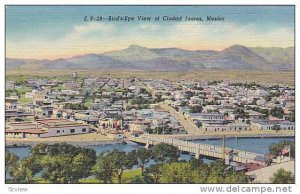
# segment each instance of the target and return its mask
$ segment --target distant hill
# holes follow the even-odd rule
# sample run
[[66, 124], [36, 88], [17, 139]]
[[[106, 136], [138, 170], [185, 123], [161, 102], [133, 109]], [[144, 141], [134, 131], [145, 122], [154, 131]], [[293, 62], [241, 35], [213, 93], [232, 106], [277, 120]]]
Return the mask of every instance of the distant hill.
[[17, 69], [90, 69], [94, 70], [113, 69], [131, 69], [140, 70], [163, 71], [189, 71], [205, 69], [242, 69], [265, 70], [294, 70], [294, 47], [284, 48], [268, 48], [256, 47], [250, 48], [240, 45], [233, 45], [221, 51], [205, 50], [198, 50], [194, 51], [175, 48], [148, 48], [136, 45], [131, 45], [127, 48], [122, 50], [118, 50], [107, 52], [100, 54], [91, 54], [76, 56], [64, 59], [48, 60], [20, 59], [6, 58], [6, 70]]
[[286, 70], [293, 69], [294, 69], [294, 64], [295, 60], [294, 53], [294, 47], [281, 48], [279, 47], [251, 47], [249, 49], [258, 54], [272, 64], [275, 69], [279, 69], [283, 70], [288, 69]]

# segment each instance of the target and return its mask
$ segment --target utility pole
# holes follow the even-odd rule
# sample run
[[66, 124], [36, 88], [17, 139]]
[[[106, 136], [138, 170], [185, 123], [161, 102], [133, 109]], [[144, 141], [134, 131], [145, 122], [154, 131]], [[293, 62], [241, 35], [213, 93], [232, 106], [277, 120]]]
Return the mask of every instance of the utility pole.
[[289, 145], [289, 162], [291, 159], [291, 145]]
[[222, 149], [222, 156], [225, 161], [225, 135], [223, 135]]

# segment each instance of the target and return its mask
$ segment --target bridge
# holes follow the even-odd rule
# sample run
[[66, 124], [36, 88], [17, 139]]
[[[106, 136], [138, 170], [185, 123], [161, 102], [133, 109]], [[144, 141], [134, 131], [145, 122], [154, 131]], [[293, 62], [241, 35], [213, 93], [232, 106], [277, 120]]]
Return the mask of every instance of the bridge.
[[[177, 147], [181, 151], [188, 152], [194, 154], [195, 154], [195, 158], [199, 159], [202, 156], [204, 156], [216, 158], [227, 160], [231, 157], [231, 161], [247, 164], [245, 163], [262, 163], [260, 162], [255, 160], [256, 155], [257, 156], [261, 156], [263, 157], [264, 155], [251, 152], [248, 152], [236, 149], [231, 149], [231, 148], [205, 144], [192, 142], [169, 138], [155, 137], [145, 136], [141, 137], [137, 137], [127, 136], [128, 140], [138, 143], [143, 144], [147, 147], [161, 143], [166, 143]], [[235, 154], [225, 154], [230, 152]]]

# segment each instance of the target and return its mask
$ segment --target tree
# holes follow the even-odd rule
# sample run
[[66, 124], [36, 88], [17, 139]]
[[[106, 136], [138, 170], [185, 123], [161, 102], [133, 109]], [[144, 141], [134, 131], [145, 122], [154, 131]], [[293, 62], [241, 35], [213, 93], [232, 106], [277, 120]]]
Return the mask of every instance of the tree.
[[85, 178], [91, 175], [91, 169], [94, 165], [96, 161], [96, 152], [91, 149], [80, 148], [64, 143], [60, 144], [48, 145], [47, 146], [41, 145], [39, 147], [32, 150], [32, 153], [35, 153], [38, 158], [40, 155], [40, 163], [43, 168], [43, 177], [52, 183], [78, 183], [79, 179]]
[[42, 171], [43, 168], [41, 164], [40, 163], [40, 158], [38, 157], [36, 157], [32, 155], [31, 155], [27, 157], [22, 160], [22, 162], [24, 165], [25, 166], [31, 171], [32, 175], [33, 176]]
[[208, 183], [223, 183], [223, 182], [225, 175], [225, 166], [226, 168], [224, 161], [222, 160], [219, 160], [215, 161], [215, 162], [211, 164], [210, 169], [210, 173], [207, 180]]
[[249, 181], [248, 177], [243, 173], [239, 172], [231, 171], [232, 172], [227, 172], [226, 177], [225, 177], [223, 182], [221, 183], [235, 184], [239, 184], [248, 183]]
[[293, 174], [291, 173], [293, 172], [287, 171], [285, 170], [281, 168], [282, 169], [280, 169], [276, 172], [274, 173], [273, 177], [270, 178], [272, 179], [270, 179], [273, 184], [294, 184], [295, 182], [295, 178]]
[[8, 151], [10, 150], [6, 150], [5, 153], [5, 175], [14, 167], [16, 166], [19, 159], [20, 158], [16, 155], [10, 152]]
[[104, 182], [105, 183], [110, 183], [112, 182], [112, 178], [114, 173], [114, 169], [113, 167], [111, 155], [108, 153], [101, 153], [97, 158], [96, 164], [93, 166], [92, 171], [93, 175], [99, 180]]
[[288, 118], [289, 121], [294, 122], [295, 122], [295, 109], [293, 109], [293, 111], [292, 109]]
[[115, 150], [110, 153], [111, 157], [111, 161], [113, 166], [114, 172], [118, 179], [118, 183], [121, 184], [122, 182], [122, 177], [124, 170], [129, 169], [130, 169], [135, 165], [137, 164], [136, 154], [135, 151], [130, 152], [126, 154], [125, 152]]
[[150, 150], [148, 150], [145, 148], [139, 148], [136, 153], [138, 164], [141, 168], [142, 176], [144, 175], [144, 167], [145, 163], [149, 162], [151, 155], [151, 154]]
[[24, 183], [31, 183], [32, 181], [32, 171], [26, 166], [26, 162], [22, 161], [18, 162], [18, 164], [13, 167], [11, 171], [11, 175], [13, 179], [14, 183], [19, 183], [17, 184]]
[[161, 175], [160, 179], [159, 179], [161, 183], [169, 183], [178, 184], [183, 183], [187, 184], [194, 183], [194, 180], [196, 173], [193, 173], [194, 169], [193, 171], [192, 167], [190, 163], [177, 162], [173, 162], [175, 163], [165, 164], [164, 164], [160, 167]]
[[202, 106], [193, 106], [191, 109], [191, 113], [201, 113], [202, 111]]
[[180, 155], [180, 153], [177, 147], [173, 146], [169, 144], [164, 143], [160, 143], [158, 144], [153, 146], [152, 151], [152, 156], [155, 161], [159, 163], [169, 162], [173, 162], [177, 161]]
[[161, 171], [160, 166], [163, 165], [158, 163], [156, 164], [149, 166], [151, 167], [146, 168], [146, 172], [145, 170], [146, 176], [150, 176], [152, 180], [151, 181], [151, 182], [156, 184], [157, 183], [158, 183], [161, 176]]
[[284, 112], [284, 110], [280, 107], [275, 107], [271, 109], [270, 112], [271, 115], [278, 118], [283, 118]]
[[274, 124], [271, 129], [276, 131], [280, 131], [281, 129], [280, 125], [276, 124]]
[[282, 150], [288, 146], [290, 146], [291, 149], [290, 150], [291, 154], [290, 152], [292, 158], [295, 158], [295, 141], [284, 141], [277, 143], [273, 143], [269, 148], [269, 150], [270, 154], [276, 157], [277, 156], [281, 155]]

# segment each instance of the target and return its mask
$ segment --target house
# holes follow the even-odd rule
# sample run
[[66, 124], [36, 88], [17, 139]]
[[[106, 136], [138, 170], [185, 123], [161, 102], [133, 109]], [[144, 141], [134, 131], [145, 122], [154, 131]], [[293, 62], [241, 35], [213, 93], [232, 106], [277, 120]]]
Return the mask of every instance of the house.
[[287, 121], [277, 121], [264, 120], [260, 121], [251, 121], [251, 128], [258, 130], [295, 130], [295, 123]]
[[122, 119], [118, 118], [100, 118], [99, 121], [99, 126], [102, 126], [104, 128], [119, 129], [122, 128]]
[[5, 87], [6, 91], [8, 89], [14, 90], [15, 88], [15, 82], [13, 81], [6, 81], [6, 85]]
[[201, 129], [204, 131], [245, 131], [250, 130], [250, 125], [245, 123], [236, 123], [220, 124], [212, 124], [204, 123]]
[[255, 130], [271, 130], [273, 127], [273, 123], [270, 122], [266, 120], [262, 121], [251, 121], [251, 128]]
[[40, 137], [44, 137], [59, 136], [71, 135], [80, 134], [89, 133], [89, 125], [84, 124], [64, 119], [56, 119], [51, 118], [47, 119], [37, 119], [36, 122], [37, 124], [42, 126], [42, 130], [43, 129], [48, 133], [44, 133], [40, 135]]
[[5, 110], [5, 120], [8, 121], [25, 120], [23, 119], [28, 120], [33, 120], [34, 116], [33, 114], [29, 112], [25, 112], [20, 110], [12, 109], [9, 109]]
[[132, 122], [134, 123], [129, 124], [129, 130], [133, 132], [136, 131], [144, 131], [148, 128], [150, 127], [151, 122], [147, 121], [142, 121], [138, 120], [136, 121]]
[[250, 110], [244, 110], [245, 112], [249, 117], [249, 119], [263, 119], [266, 115], [262, 113], [256, 111]]
[[225, 115], [221, 113], [190, 113], [192, 114], [187, 114], [187, 118], [194, 122], [207, 123], [221, 123], [225, 122]]

